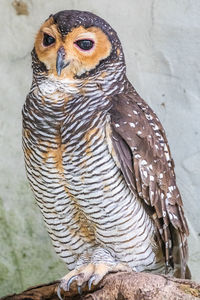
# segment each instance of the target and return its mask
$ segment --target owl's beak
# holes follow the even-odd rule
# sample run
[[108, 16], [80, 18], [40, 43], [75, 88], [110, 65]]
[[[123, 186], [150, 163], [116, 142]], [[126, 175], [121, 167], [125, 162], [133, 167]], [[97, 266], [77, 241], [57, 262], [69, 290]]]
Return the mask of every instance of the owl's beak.
[[57, 54], [56, 67], [57, 73], [59, 77], [61, 74], [62, 69], [63, 69], [70, 64], [68, 63], [70, 62], [66, 62], [65, 59], [66, 54], [65, 51], [64, 47], [60, 47], [58, 50]]

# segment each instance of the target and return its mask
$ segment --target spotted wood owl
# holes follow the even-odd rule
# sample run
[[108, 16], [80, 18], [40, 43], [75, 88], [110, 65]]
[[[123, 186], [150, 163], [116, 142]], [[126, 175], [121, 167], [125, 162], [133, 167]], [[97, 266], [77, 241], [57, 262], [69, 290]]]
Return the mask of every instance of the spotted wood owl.
[[107, 22], [92, 13], [73, 10], [65, 10], [50, 16], [44, 23], [37, 34], [32, 55], [33, 81], [23, 109], [23, 145], [27, 175], [56, 251], [71, 271], [62, 279], [60, 288], [69, 290], [71, 282], [76, 281], [79, 291], [83, 284], [96, 285], [108, 272], [128, 270], [162, 273], [169, 273], [181, 278], [190, 277], [187, 261], [188, 254], [187, 245], [188, 226], [184, 216], [181, 197], [176, 184], [173, 162], [164, 129], [156, 115], [144, 100], [140, 97], [127, 78], [124, 56], [120, 41], [116, 33]]

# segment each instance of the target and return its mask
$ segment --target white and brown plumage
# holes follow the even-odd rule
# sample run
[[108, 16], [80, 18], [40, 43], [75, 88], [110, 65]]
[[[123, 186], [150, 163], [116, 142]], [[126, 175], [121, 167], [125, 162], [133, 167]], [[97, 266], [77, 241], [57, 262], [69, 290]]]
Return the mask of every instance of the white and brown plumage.
[[170, 272], [175, 276], [184, 278], [190, 276], [187, 264], [187, 243], [188, 227], [183, 213], [181, 196], [176, 185], [173, 162], [164, 130], [157, 117], [148, 105], [141, 99], [127, 79], [123, 52], [116, 32], [102, 19], [89, 12], [71, 11], [62, 11], [48, 18], [38, 32], [32, 54], [33, 60], [33, 83], [23, 109], [23, 144], [28, 177], [57, 253], [62, 257], [71, 271], [62, 281], [62, 288], [68, 289], [74, 279], [80, 287], [86, 280], [96, 285], [107, 272], [130, 269], [137, 271]]

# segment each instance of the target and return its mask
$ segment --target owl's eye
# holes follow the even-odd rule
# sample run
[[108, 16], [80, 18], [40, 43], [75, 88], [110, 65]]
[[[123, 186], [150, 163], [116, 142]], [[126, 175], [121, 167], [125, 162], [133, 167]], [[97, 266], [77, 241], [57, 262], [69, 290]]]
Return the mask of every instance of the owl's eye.
[[44, 32], [43, 43], [44, 46], [49, 46], [55, 42], [55, 38], [45, 33]]
[[79, 48], [85, 51], [87, 51], [93, 48], [94, 44], [94, 41], [87, 39], [83, 39], [85, 40], [77, 40], [75, 43]]

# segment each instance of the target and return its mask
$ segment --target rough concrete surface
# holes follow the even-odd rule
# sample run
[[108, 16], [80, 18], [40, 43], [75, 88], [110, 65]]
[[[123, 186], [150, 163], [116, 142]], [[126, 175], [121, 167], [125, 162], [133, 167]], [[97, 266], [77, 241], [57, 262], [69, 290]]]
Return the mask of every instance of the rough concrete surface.
[[21, 109], [31, 84], [31, 65], [30, 53], [33, 46], [34, 37], [41, 23], [51, 14], [63, 9], [72, 9], [89, 10], [103, 17], [116, 29], [122, 42], [126, 58], [129, 78], [139, 93], [155, 110], [162, 122], [166, 130], [176, 167], [177, 180], [182, 194], [190, 229], [190, 265], [193, 275], [193, 279], [200, 281], [200, 240], [199, 201], [200, 137], [200, 61], [199, 57], [200, 49], [200, 0], [123, 0], [103, 0], [99, 1], [87, 0], [25, 0], [21, 1], [5, 0], [0, 0], [0, 88], [1, 92], [0, 103], [0, 210], [0, 296], [10, 293], [21, 291], [29, 286], [59, 278], [67, 272], [66, 268], [56, 255], [46, 232], [39, 210], [36, 205], [26, 179], [21, 144]]

